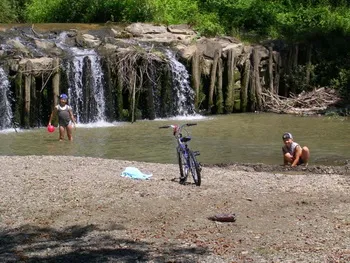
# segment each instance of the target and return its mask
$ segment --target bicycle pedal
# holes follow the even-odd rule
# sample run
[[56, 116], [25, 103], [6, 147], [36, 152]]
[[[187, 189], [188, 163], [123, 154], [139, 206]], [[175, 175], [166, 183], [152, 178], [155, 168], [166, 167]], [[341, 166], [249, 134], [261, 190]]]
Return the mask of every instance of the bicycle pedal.
[[195, 156], [201, 155], [200, 154], [200, 152], [199, 151], [195, 151], [193, 152]]

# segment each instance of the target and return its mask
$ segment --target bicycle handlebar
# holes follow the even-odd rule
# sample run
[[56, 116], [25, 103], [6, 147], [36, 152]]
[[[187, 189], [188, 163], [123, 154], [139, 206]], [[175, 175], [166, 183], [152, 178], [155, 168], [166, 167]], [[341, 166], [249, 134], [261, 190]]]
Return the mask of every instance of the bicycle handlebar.
[[198, 124], [196, 123], [186, 123], [179, 126], [177, 125], [168, 125], [160, 126], [159, 129], [164, 128], [170, 128], [170, 127], [172, 128], [179, 127], [180, 129], [184, 126], [194, 126]]
[[173, 134], [176, 138], [178, 136], [182, 137], [181, 132], [183, 127], [186, 126], [194, 126], [198, 124], [196, 123], [186, 123], [179, 126], [180, 125], [166, 125], [158, 127], [161, 129], [162, 128], [173, 128]]

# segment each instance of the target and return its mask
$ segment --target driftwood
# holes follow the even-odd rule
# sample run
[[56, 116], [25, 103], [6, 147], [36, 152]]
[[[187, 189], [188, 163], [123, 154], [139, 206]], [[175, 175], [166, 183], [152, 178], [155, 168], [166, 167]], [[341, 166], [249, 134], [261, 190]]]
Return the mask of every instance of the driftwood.
[[263, 104], [264, 106], [264, 110], [269, 112], [290, 114], [303, 115], [312, 115], [319, 114], [325, 111], [328, 107], [336, 104], [340, 99], [337, 93], [334, 89], [324, 88], [319, 88], [309, 92], [304, 91], [297, 95], [292, 95], [287, 98], [276, 94], [270, 91], [266, 91], [262, 93]]

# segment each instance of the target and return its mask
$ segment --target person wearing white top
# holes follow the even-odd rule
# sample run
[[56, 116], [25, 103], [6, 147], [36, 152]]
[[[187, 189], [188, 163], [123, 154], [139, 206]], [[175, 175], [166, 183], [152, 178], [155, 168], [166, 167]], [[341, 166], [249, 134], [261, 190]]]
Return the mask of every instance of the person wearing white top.
[[284, 145], [282, 148], [284, 162], [284, 166], [285, 165], [291, 164], [292, 167], [303, 164], [303, 165], [307, 166], [310, 156], [310, 152], [307, 146], [302, 147], [297, 143], [293, 141], [293, 137], [291, 133], [288, 132], [283, 134], [282, 138], [284, 143]]

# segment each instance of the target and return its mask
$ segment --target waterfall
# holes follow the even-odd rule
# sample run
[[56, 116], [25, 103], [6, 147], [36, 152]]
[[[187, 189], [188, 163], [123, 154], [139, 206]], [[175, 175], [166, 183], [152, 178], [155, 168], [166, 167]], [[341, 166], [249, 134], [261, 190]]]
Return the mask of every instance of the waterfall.
[[12, 114], [11, 105], [8, 99], [10, 91], [10, 83], [5, 72], [1, 66], [0, 69], [0, 129], [10, 128], [11, 127], [12, 119], [13, 115]]
[[70, 98], [70, 103], [77, 117], [77, 121], [87, 123], [101, 121], [105, 121], [105, 102], [103, 82], [103, 74], [100, 62], [99, 57], [95, 51], [75, 48], [70, 48], [73, 55], [72, 60], [68, 61], [67, 70], [68, 86], [69, 84], [68, 94]]
[[195, 114], [194, 105], [194, 100], [195, 94], [189, 83], [189, 75], [184, 65], [178, 61], [174, 53], [169, 50], [166, 50], [166, 54], [169, 59], [172, 72], [172, 85], [175, 93], [173, 98], [174, 102], [175, 110], [174, 114], [184, 116], [191, 115]]
[[[74, 47], [67, 47], [61, 43], [57, 46], [67, 51], [70, 55], [65, 64], [65, 69], [67, 74], [69, 103], [73, 108], [73, 111], [76, 116], [78, 122], [85, 123], [104, 121], [106, 120], [105, 113], [105, 102], [103, 78], [103, 73], [99, 57], [95, 50], [91, 49], [82, 49]], [[65, 34], [60, 35], [61, 42], [65, 38]]]

